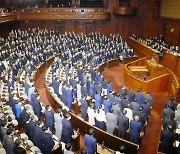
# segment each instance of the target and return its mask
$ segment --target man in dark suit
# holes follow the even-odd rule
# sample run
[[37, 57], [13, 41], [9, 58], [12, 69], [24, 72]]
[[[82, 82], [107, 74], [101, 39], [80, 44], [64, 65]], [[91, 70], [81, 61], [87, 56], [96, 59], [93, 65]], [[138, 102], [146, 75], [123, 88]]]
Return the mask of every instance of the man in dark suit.
[[1, 120], [1, 121], [0, 125], [1, 123], [0, 131], [0, 138], [2, 142], [4, 137], [7, 133], [6, 122], [5, 120]]
[[144, 126], [146, 121], [146, 117], [144, 112], [143, 111], [143, 107], [140, 107], [138, 112], [134, 112], [136, 113], [134, 114], [139, 116], [139, 122], [143, 123], [142, 124], [142, 126]]
[[85, 120], [86, 120], [87, 114], [88, 104], [86, 100], [85, 101], [85, 96], [82, 96], [81, 100], [80, 98], [81, 108], [80, 109], [81, 113], [81, 117]]
[[33, 129], [33, 136], [32, 140], [35, 145], [41, 150], [42, 150], [42, 141], [41, 143], [42, 138], [42, 134], [44, 133], [42, 129], [43, 123], [41, 121], [37, 121], [39, 122], [36, 122], [36, 124]]
[[160, 148], [163, 153], [173, 154], [173, 144], [175, 141], [175, 135], [173, 131], [172, 130], [172, 126], [170, 125], [169, 124], [166, 130], [164, 130], [161, 134], [160, 141], [161, 145], [160, 143]]
[[167, 107], [169, 105], [171, 109], [175, 111], [176, 107], [176, 104], [174, 102], [174, 97], [170, 97], [170, 100], [166, 102], [165, 107]]
[[142, 90], [138, 89], [136, 94], [135, 95], [136, 100], [137, 98], [137, 102], [140, 106], [143, 102], [143, 98], [144, 100], [143, 94], [142, 96], [141, 91]]
[[142, 124], [143, 123], [139, 122], [139, 117], [140, 116], [136, 115], [134, 117], [134, 121], [133, 119], [130, 123], [130, 141], [136, 143], [138, 143], [140, 136], [141, 131], [142, 133]]
[[146, 117], [150, 117], [149, 116], [151, 109], [151, 107], [148, 101], [146, 99], [143, 103], [144, 104], [141, 104], [142, 109], [143, 107], [143, 113], [144, 113]]
[[127, 112], [126, 110], [123, 110], [121, 115], [120, 113], [117, 120], [118, 132], [118, 137], [123, 138], [124, 140], [125, 136], [125, 135], [129, 127], [129, 118], [128, 118], [125, 116]]
[[20, 125], [19, 123], [20, 128], [22, 128], [30, 118], [29, 114], [27, 113], [27, 109], [25, 106], [24, 108], [20, 114], [19, 119]]
[[40, 103], [40, 97], [38, 96], [34, 93], [32, 94], [31, 95], [31, 104], [33, 108], [33, 110], [35, 114], [38, 118], [39, 119], [40, 119], [41, 111], [42, 109]]
[[133, 92], [133, 88], [129, 88], [131, 89], [127, 92], [127, 95], [129, 98], [130, 103], [134, 101], [135, 95]]
[[130, 102], [127, 95], [124, 95], [124, 97], [121, 102], [121, 107], [122, 109], [126, 108], [129, 103], [130, 105]]
[[71, 87], [67, 89], [66, 93], [67, 97], [66, 95], [67, 100], [66, 98], [67, 102], [67, 105], [69, 109], [70, 112], [72, 109], [72, 102], [74, 101], [73, 94], [72, 87]]
[[65, 116], [65, 117], [62, 121], [62, 136], [64, 140], [65, 143], [67, 143], [71, 142], [72, 135], [74, 134], [71, 122], [70, 123], [70, 118], [71, 118], [69, 113], [68, 112]]
[[53, 154], [53, 150], [52, 150], [54, 146], [54, 144], [55, 144], [53, 139], [52, 136], [51, 132], [49, 131], [47, 126], [44, 125], [42, 128], [42, 130], [45, 132], [43, 132], [41, 137], [42, 141], [41, 139], [42, 147], [42, 151], [40, 151], [44, 154]]
[[162, 114], [162, 119], [169, 118], [170, 116], [174, 116], [175, 113], [174, 110], [172, 110], [170, 105], [167, 105], [167, 106], [164, 110]]
[[134, 101], [130, 103], [130, 107], [132, 110], [134, 116], [134, 112], [135, 114], [139, 109], [140, 105], [137, 103], [137, 99], [134, 99]]
[[119, 90], [120, 97], [123, 98], [124, 98], [125, 94], [126, 96], [125, 86], [121, 86], [123, 87]]
[[102, 103], [102, 99], [100, 93], [101, 92], [96, 92], [95, 97], [94, 95], [95, 99], [95, 104], [97, 110]]
[[84, 139], [84, 144], [87, 149], [88, 153], [89, 154], [95, 154], [97, 151], [97, 142], [93, 135], [94, 135], [94, 129], [92, 128], [89, 129], [89, 134], [85, 134]]
[[15, 146], [13, 150], [14, 152], [14, 154], [26, 154], [26, 150], [23, 148], [22, 144], [23, 144], [22, 140], [18, 138], [18, 139], [15, 140]]
[[50, 105], [48, 105], [46, 106], [45, 115], [46, 124], [50, 129], [52, 133], [54, 130], [54, 115], [51, 111], [51, 109]]
[[14, 144], [13, 137], [12, 139], [13, 130], [11, 129], [7, 129], [7, 135], [4, 136], [2, 144], [7, 154], [14, 154], [13, 150], [15, 145]]
[[174, 120], [174, 116], [171, 116], [168, 118], [163, 119], [163, 129], [166, 130], [167, 130], [167, 128], [170, 124], [172, 126], [172, 130], [173, 132], [176, 128], [176, 121]]
[[151, 92], [149, 90], [145, 96], [144, 94], [144, 101], [147, 100], [145, 101], [149, 101], [148, 102], [152, 108], [153, 102], [153, 97], [151, 96]]

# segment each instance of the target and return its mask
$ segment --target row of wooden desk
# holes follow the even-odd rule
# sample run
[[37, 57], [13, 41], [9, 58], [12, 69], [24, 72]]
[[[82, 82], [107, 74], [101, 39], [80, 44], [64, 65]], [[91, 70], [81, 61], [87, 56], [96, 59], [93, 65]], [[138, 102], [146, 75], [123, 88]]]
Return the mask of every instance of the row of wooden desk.
[[[105, 144], [105, 147], [107, 147], [115, 151], [119, 150], [121, 145], [124, 145], [128, 154], [135, 154], [138, 152], [139, 146], [139, 145], [133, 143], [115, 136], [110, 134], [106, 132], [101, 130], [94, 126], [92, 126], [77, 116], [75, 114], [71, 113], [71, 121], [74, 129], [79, 129], [82, 134], [87, 134], [90, 128], [94, 128], [95, 132], [95, 138], [96, 138], [98, 143], [102, 144], [103, 140]], [[44, 87], [40, 87], [43, 88], [45, 88], [47, 98], [54, 110], [58, 109], [56, 108], [61, 108], [60, 104], [57, 102], [48, 89], [45, 84], [45, 81], [42, 81]], [[34, 82], [35, 82], [35, 87], [37, 84], [37, 80], [39, 76], [40, 75], [45, 73], [47, 68], [50, 66], [53, 60], [54, 59], [50, 59], [50, 60], [44, 63], [37, 71]], [[102, 71], [104, 70], [105, 66], [106, 65], [102, 65], [99, 69]]]

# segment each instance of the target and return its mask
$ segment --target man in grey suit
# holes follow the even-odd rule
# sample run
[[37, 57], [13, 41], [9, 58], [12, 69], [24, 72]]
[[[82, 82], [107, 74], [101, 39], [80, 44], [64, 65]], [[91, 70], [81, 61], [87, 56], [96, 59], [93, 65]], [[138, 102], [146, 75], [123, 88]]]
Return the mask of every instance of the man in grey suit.
[[114, 130], [117, 125], [117, 118], [115, 114], [114, 115], [113, 111], [112, 109], [110, 113], [109, 111], [106, 115], [106, 131], [111, 134], [113, 134]]
[[151, 106], [152, 108], [153, 102], [153, 97], [151, 95], [151, 91], [148, 91], [146, 95], [144, 95], [144, 100], [148, 101], [148, 102]]
[[7, 154], [14, 154], [13, 149], [15, 145], [12, 137], [10, 136], [13, 134], [13, 130], [12, 129], [8, 129], [7, 131], [7, 135], [4, 136], [3, 141], [2, 143], [5, 150]]
[[129, 127], [129, 118], [127, 117], [126, 116], [127, 111], [125, 109], [124, 111], [123, 109], [122, 114], [119, 115], [117, 120], [118, 130], [118, 137], [123, 138], [124, 140], [127, 131]]

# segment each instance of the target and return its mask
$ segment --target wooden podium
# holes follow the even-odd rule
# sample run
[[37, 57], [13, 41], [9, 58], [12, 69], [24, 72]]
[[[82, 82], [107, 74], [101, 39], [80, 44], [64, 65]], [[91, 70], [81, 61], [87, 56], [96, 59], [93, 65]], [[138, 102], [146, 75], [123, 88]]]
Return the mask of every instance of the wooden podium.
[[[141, 88], [142, 92], [146, 93], [149, 89], [150, 90], [155, 94], [159, 94], [168, 95], [172, 82], [172, 73], [167, 69], [161, 65], [152, 57], [147, 57], [149, 58], [143, 57], [145, 58], [142, 58], [133, 62], [129, 63], [125, 65], [124, 74], [124, 82], [125, 82], [127, 86], [132, 87], [136, 90], [139, 88]], [[143, 79], [143, 75], [147, 77]]]

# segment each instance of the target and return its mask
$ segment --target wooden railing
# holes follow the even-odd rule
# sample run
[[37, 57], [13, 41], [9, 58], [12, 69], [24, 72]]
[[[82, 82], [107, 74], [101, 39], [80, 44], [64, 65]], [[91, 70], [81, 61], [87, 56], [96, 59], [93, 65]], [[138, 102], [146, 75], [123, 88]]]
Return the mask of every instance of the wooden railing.
[[175, 74], [174, 73], [174, 72], [167, 68], [168, 71], [171, 72], [172, 76], [172, 80], [170, 92], [170, 95], [172, 95], [176, 97], [177, 97], [178, 91], [180, 87], [179, 81], [178, 80]]
[[8, 22], [11, 21], [15, 21], [16, 19], [16, 14], [14, 13], [0, 13], [0, 23]]
[[162, 68], [162, 71], [158, 72], [159, 76], [153, 76], [150, 80], [150, 78], [145, 81], [146, 80], [141, 79], [137, 76], [136, 76], [130, 71], [129, 66], [146, 66], [145, 62], [146, 58], [142, 58], [142, 59], [135, 61], [131, 63], [125, 65], [124, 74], [124, 82], [125, 82], [127, 86], [132, 87], [136, 87], [136, 89], [141, 88], [142, 92], [146, 93], [149, 90], [151, 90], [153, 94], [160, 95], [158, 94], [168, 95], [168, 94], [170, 90], [172, 77], [172, 73], [167, 70], [164, 68]]

